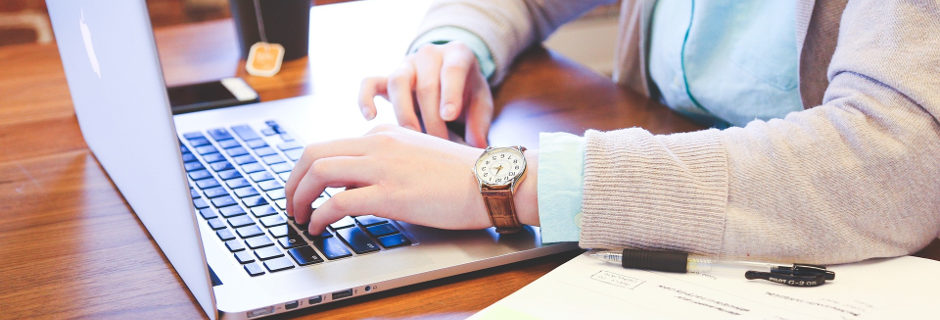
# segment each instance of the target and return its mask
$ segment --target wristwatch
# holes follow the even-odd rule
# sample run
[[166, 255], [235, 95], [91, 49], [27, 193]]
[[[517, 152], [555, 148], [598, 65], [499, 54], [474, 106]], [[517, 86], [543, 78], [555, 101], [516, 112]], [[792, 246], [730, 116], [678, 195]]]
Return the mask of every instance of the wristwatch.
[[492, 223], [496, 227], [496, 231], [501, 234], [515, 233], [522, 229], [514, 207], [513, 194], [524, 178], [527, 170], [526, 162], [523, 152], [527, 149], [521, 146], [503, 147], [491, 147], [486, 148], [473, 167], [473, 172], [478, 181], [479, 186], [484, 202]]

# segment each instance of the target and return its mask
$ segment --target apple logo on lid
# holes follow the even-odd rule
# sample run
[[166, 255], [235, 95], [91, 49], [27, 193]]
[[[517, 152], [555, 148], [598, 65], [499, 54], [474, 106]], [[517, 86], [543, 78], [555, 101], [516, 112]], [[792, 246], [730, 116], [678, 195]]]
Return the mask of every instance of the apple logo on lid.
[[91, 37], [91, 33], [85, 21], [84, 15], [84, 11], [82, 9], [80, 20], [80, 28], [86, 52], [93, 70], [100, 80], [101, 74], [99, 63], [93, 46]]

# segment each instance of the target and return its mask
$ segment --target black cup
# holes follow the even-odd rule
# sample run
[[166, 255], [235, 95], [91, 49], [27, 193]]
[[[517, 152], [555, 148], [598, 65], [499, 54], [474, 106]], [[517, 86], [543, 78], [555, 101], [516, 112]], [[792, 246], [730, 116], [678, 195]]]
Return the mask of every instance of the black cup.
[[312, 0], [233, 0], [229, 0], [231, 10], [237, 33], [241, 51], [241, 58], [246, 60], [251, 46], [261, 40], [255, 7], [256, 1], [260, 9], [260, 15], [267, 42], [281, 44], [285, 49], [284, 60], [286, 61], [300, 58], [306, 56], [308, 52], [309, 26], [309, 14]]

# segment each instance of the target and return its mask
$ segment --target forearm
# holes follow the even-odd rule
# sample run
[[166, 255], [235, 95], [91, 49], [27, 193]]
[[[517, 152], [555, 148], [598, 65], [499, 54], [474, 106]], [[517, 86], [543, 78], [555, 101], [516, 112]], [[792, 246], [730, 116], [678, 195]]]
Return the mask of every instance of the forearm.
[[519, 0], [507, 1], [503, 0], [481, 1], [451, 0], [436, 1], [429, 9], [425, 19], [419, 29], [419, 36], [433, 29], [444, 26], [449, 26], [464, 29], [478, 36], [487, 46], [492, 55], [496, 68], [490, 84], [495, 85], [499, 83], [515, 57], [527, 47], [546, 38], [559, 26], [579, 16], [596, 5], [613, 2], [609, 0], [575, 1], [560, 0], [548, 1]]

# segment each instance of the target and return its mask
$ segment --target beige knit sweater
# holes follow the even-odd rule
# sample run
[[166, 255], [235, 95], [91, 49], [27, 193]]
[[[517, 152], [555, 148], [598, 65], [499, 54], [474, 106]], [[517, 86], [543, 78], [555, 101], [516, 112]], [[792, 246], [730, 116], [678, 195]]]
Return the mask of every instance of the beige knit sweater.
[[[820, 263], [842, 263], [877, 257], [904, 255], [924, 247], [940, 234], [940, 10], [937, 1], [859, 0], [850, 2], [799, 0], [797, 13], [797, 40], [800, 51], [800, 89], [807, 110], [769, 121], [754, 121], [744, 127], [656, 136], [638, 127], [606, 132], [586, 131], [585, 169], [581, 246], [587, 248], [611, 248], [628, 247], [674, 249], [725, 257]], [[464, 28], [480, 36], [488, 44], [498, 68], [494, 78], [498, 83], [516, 55], [529, 45], [545, 39], [555, 28], [603, 1], [538, 0], [453, 0], [436, 2], [429, 12], [421, 30], [447, 25]], [[650, 94], [644, 54], [649, 17], [654, 0], [626, 0], [623, 5], [615, 81], [625, 86]]]

